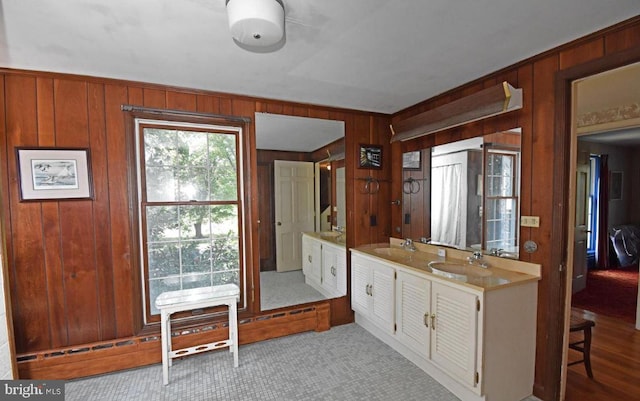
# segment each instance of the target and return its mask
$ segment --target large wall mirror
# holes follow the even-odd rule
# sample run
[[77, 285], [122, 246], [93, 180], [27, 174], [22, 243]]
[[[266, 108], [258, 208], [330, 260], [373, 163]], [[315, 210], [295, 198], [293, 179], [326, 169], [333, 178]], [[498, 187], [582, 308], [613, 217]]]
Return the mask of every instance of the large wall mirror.
[[519, 258], [520, 180], [520, 160], [521, 132], [520, 128], [469, 139], [463, 140], [403, 154], [403, 237], [426, 243], [439, 244], [467, 250], [480, 250], [497, 256]]
[[302, 233], [317, 233], [318, 237], [344, 247], [343, 235], [345, 218], [344, 157], [344, 122], [340, 121], [262, 113], [256, 113], [255, 117], [259, 199], [260, 302], [262, 311], [323, 300], [330, 297], [332, 293], [323, 293], [308, 284], [307, 269], [303, 269]]

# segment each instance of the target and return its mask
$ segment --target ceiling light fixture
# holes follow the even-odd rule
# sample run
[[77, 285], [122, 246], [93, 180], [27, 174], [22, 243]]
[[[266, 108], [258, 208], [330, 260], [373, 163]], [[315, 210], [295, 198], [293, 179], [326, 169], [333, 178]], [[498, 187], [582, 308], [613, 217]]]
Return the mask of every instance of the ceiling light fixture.
[[254, 48], [269, 47], [277, 44], [282, 40], [284, 33], [284, 5], [281, 0], [226, 0], [226, 5], [231, 35], [238, 44], [248, 46]]

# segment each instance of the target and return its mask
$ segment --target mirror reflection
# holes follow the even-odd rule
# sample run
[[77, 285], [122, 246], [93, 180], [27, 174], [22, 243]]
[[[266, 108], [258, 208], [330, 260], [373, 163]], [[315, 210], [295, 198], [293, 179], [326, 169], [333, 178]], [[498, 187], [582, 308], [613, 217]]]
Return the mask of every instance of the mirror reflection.
[[518, 258], [519, 240], [520, 154], [521, 140], [519, 128], [433, 147], [403, 154], [403, 237], [467, 250], [482, 250], [487, 253], [503, 257]]
[[[313, 260], [303, 248], [303, 232], [317, 239], [319, 244], [328, 243], [344, 249], [344, 217], [345, 213], [344, 190], [344, 122], [339, 121], [261, 113], [256, 113], [256, 133], [258, 189], [260, 195], [259, 210], [260, 295], [261, 311], [317, 301], [339, 295], [337, 267], [338, 255], [324, 255], [330, 247]], [[320, 263], [323, 256], [328, 260], [335, 258], [334, 262], [326, 266], [326, 273]], [[319, 284], [333, 281], [324, 279], [334, 279], [335, 285], [328, 288]], [[346, 266], [346, 253], [343, 259]]]

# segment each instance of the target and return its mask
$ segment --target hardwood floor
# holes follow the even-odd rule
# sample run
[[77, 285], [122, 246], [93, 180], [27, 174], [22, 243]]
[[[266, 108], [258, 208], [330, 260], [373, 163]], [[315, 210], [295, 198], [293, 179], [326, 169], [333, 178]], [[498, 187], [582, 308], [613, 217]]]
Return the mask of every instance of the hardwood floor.
[[[565, 401], [573, 401], [634, 400], [640, 400], [640, 332], [630, 323], [614, 318], [585, 311], [585, 316], [597, 323], [592, 332], [591, 361], [594, 379], [589, 379], [586, 373], [584, 364], [578, 364], [568, 367], [567, 382]], [[569, 361], [581, 359], [581, 354], [576, 351], [569, 350]]]

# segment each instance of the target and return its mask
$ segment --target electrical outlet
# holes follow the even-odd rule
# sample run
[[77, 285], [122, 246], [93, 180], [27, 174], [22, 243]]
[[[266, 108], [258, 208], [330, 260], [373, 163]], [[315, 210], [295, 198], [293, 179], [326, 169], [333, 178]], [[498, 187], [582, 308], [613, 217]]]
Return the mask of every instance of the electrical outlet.
[[437, 252], [438, 256], [442, 258], [445, 258], [446, 256], [446, 250], [444, 249], [438, 249]]
[[521, 216], [521, 226], [524, 227], [539, 227], [539, 216]]

